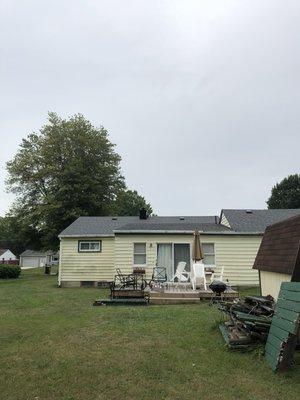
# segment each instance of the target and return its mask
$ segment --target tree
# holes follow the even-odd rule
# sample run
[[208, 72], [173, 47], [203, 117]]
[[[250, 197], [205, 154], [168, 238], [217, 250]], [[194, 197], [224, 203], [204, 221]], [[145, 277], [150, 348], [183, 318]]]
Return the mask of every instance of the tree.
[[[68, 119], [61, 119], [56, 113], [49, 113], [47, 124], [41, 128], [40, 133], [33, 133], [23, 140], [17, 153], [13, 159], [7, 163], [8, 177], [7, 181], [8, 189], [18, 196], [11, 212], [21, 226], [31, 230], [31, 237], [35, 240], [39, 237], [43, 248], [56, 248], [58, 244], [57, 234], [80, 216], [89, 215], [108, 215], [115, 207], [117, 195], [119, 199], [126, 186], [120, 171], [120, 157], [115, 151], [115, 145], [109, 141], [107, 131], [102, 127], [96, 128], [80, 114], [74, 116]], [[122, 204], [118, 199], [118, 208]]]
[[31, 249], [39, 249], [40, 245], [40, 238], [37, 231], [28, 224], [26, 225], [19, 222], [18, 218], [10, 216], [0, 217], [0, 248], [10, 249], [18, 257], [27, 247], [29, 244]]
[[124, 190], [119, 192], [116, 198], [114, 209], [114, 214], [124, 216], [129, 215], [127, 216], [132, 216], [139, 215], [139, 211], [143, 208], [146, 209], [148, 215], [152, 214], [152, 208], [150, 204], [146, 202], [145, 198], [139, 195], [137, 191], [128, 190], [124, 191]]
[[293, 174], [295, 175], [290, 175], [282, 180], [282, 181], [276, 184], [272, 189], [270, 198], [266, 201], [269, 209], [277, 209], [300, 208], [300, 174]]

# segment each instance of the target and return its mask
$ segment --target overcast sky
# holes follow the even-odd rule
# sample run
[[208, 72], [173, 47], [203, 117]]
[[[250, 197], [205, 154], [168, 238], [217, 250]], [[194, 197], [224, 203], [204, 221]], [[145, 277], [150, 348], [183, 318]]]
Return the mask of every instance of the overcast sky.
[[221, 208], [264, 208], [272, 186], [288, 174], [299, 173], [300, 115], [300, 0], [116, 0], [28, 1], [0, 0], [0, 124], [1, 146], [0, 215], [5, 215], [14, 197], [5, 193], [5, 162], [15, 154], [22, 138], [45, 123], [48, 111], [55, 111], [64, 118], [80, 111], [97, 126], [103, 125], [109, 132], [110, 137], [122, 159], [122, 170], [129, 188], [136, 189], [149, 200], [158, 215], [193, 215], [218, 214]]

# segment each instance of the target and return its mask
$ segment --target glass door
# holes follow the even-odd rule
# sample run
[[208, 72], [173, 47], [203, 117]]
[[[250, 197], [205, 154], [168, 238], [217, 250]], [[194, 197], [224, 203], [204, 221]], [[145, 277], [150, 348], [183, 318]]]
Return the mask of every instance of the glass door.
[[168, 280], [172, 278], [174, 274], [173, 269], [172, 245], [171, 243], [167, 244], [163, 243], [165, 244], [158, 244], [157, 247], [157, 266], [166, 268], [166, 272]]
[[186, 262], [186, 268], [185, 266], [186, 271], [190, 271], [190, 261], [191, 257], [190, 250], [190, 244], [182, 244], [174, 243], [174, 270], [175, 272], [178, 264], [178, 263], [182, 261]]

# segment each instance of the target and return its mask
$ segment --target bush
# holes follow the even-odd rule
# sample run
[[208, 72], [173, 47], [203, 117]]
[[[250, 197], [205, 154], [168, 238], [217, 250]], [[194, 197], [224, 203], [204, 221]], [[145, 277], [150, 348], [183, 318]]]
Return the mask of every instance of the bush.
[[18, 266], [14, 265], [2, 264], [4, 265], [0, 265], [0, 279], [14, 279], [18, 278], [21, 272], [21, 268]]

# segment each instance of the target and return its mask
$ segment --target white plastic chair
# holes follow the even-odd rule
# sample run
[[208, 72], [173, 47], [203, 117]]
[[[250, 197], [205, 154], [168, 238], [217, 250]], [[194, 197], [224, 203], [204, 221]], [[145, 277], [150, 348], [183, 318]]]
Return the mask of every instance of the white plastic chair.
[[178, 282], [187, 282], [190, 275], [190, 273], [185, 270], [186, 264], [187, 263], [182, 261], [178, 263], [175, 274], [171, 280], [173, 283], [176, 277], [178, 280]]
[[223, 281], [224, 270], [224, 266], [220, 267], [221, 269], [219, 273], [213, 273], [212, 277], [212, 281], [215, 280], [219, 281]]
[[191, 280], [193, 290], [196, 290], [197, 280], [201, 280], [203, 284], [205, 290], [207, 290], [207, 285], [205, 271], [205, 265], [202, 263], [195, 263], [192, 265]]

